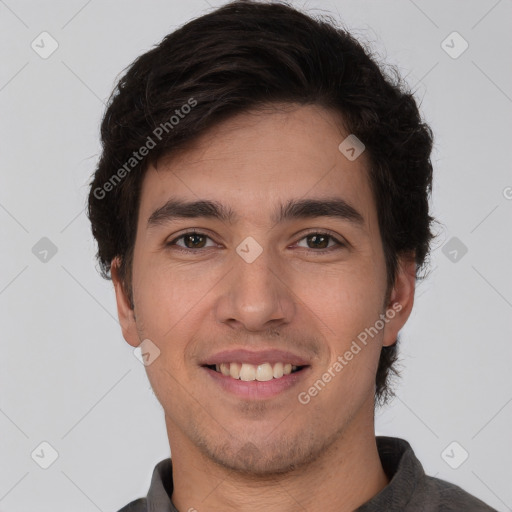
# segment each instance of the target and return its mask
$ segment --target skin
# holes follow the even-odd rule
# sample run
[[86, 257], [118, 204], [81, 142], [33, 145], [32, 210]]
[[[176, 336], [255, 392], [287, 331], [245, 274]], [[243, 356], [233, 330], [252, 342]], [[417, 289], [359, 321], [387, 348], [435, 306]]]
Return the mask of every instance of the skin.
[[[263, 507], [269, 511], [351, 511], [372, 498], [389, 483], [378, 457], [374, 431], [374, 403], [375, 377], [381, 347], [394, 343], [412, 308], [415, 283], [415, 265], [412, 258], [402, 258], [393, 288], [387, 289], [385, 261], [375, 206], [366, 171], [368, 164], [365, 153], [351, 162], [337, 148], [346, 135], [338, 115], [319, 106], [291, 106], [286, 108], [241, 114], [222, 122], [199, 138], [194, 145], [148, 169], [143, 181], [133, 261], [133, 311], [117, 270], [119, 260], [113, 260], [112, 273], [123, 336], [133, 348], [148, 338], [159, 348], [161, 355], [145, 368], [153, 389], [164, 410], [168, 436], [172, 452], [174, 488], [172, 499], [178, 510], [253, 511]], [[268, 400], [243, 399], [227, 393], [198, 365], [202, 358], [234, 346], [256, 350], [271, 347], [295, 352], [311, 361], [307, 376], [296, 386]], [[270, 220], [276, 205], [291, 199], [334, 197], [342, 198], [360, 212], [365, 221], [360, 225], [349, 220], [326, 217], [288, 220], [275, 225]], [[240, 217], [233, 225], [213, 218], [178, 219], [147, 229], [148, 216], [173, 196], [186, 200], [211, 199], [230, 206]], [[301, 404], [296, 396], [311, 387], [350, 347], [352, 341], [397, 302], [402, 307], [385, 326], [308, 404]], [[250, 235], [264, 250], [250, 265], [236, 253], [237, 246]], [[165, 246], [191, 227], [210, 237], [205, 239], [181, 239], [172, 246]], [[327, 230], [345, 246], [339, 246], [330, 238], [323, 244], [307, 235]], [[188, 240], [189, 254], [178, 252]]]

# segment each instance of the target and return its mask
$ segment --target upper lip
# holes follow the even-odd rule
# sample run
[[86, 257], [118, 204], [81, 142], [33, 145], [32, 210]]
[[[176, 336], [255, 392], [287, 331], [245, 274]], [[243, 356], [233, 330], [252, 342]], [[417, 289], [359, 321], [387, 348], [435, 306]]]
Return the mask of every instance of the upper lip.
[[266, 363], [274, 364], [279, 362], [286, 363], [290, 363], [296, 366], [306, 366], [309, 364], [307, 360], [291, 352], [273, 349], [269, 349], [256, 351], [252, 351], [245, 349], [232, 349], [222, 351], [208, 357], [200, 364], [203, 366], [208, 365], [212, 365], [235, 362], [240, 363], [247, 363], [255, 365]]

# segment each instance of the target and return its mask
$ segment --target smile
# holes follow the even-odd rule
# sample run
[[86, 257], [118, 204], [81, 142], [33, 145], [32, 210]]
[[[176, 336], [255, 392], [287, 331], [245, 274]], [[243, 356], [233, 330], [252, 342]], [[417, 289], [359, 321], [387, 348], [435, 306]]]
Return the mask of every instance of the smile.
[[256, 381], [263, 382], [275, 379], [280, 379], [287, 375], [301, 370], [303, 366], [292, 365], [291, 363], [277, 362], [273, 364], [269, 363], [258, 364], [230, 362], [232, 363], [223, 363], [212, 365], [207, 365], [207, 367], [225, 376], [237, 380], [248, 381]]
[[208, 355], [198, 362], [209, 382], [216, 388], [222, 390], [239, 399], [250, 400], [268, 400], [288, 391], [302, 382], [302, 386], [312, 371], [311, 358], [305, 357], [291, 351], [279, 350], [271, 347], [263, 348], [257, 351], [249, 350], [244, 347], [233, 348]]

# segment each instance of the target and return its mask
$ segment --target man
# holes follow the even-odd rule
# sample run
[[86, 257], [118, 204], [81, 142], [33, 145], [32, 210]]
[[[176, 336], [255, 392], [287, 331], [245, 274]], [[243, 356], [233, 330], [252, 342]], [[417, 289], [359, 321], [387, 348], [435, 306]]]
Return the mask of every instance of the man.
[[104, 275], [113, 279], [123, 336], [132, 347], [141, 346], [148, 377], [164, 411], [172, 458], [162, 460], [155, 468], [148, 496], [128, 504], [122, 511], [372, 511], [488, 511], [492, 509], [457, 486], [426, 475], [406, 440], [374, 436], [374, 408], [391, 394], [387, 378], [394, 369], [398, 334], [412, 310], [415, 286], [432, 238], [428, 201], [432, 182], [432, 132], [422, 121], [413, 97], [400, 82], [394, 84], [350, 34], [284, 5], [237, 1], [186, 24], [132, 64], [117, 86], [102, 123], [103, 152], [91, 186], [88, 209]]

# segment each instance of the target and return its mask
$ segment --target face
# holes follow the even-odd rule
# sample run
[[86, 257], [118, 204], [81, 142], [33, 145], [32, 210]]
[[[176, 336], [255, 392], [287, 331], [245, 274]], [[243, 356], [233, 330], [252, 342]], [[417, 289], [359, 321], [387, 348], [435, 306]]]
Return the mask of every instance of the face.
[[114, 266], [112, 271], [124, 337], [133, 347], [148, 339], [161, 353], [145, 368], [152, 386], [164, 410], [171, 445], [184, 445], [226, 468], [260, 475], [283, 472], [315, 460], [344, 434], [358, 431], [358, 426], [372, 424], [375, 377], [381, 348], [394, 342], [412, 307], [415, 268], [403, 265], [388, 299], [385, 262], [375, 206], [368, 180], [366, 154], [350, 162], [337, 148], [346, 137], [335, 114], [316, 106], [299, 106], [282, 110], [241, 114], [215, 127], [184, 152], [148, 169], [143, 181], [133, 262], [132, 286], [135, 309], [131, 310]]

